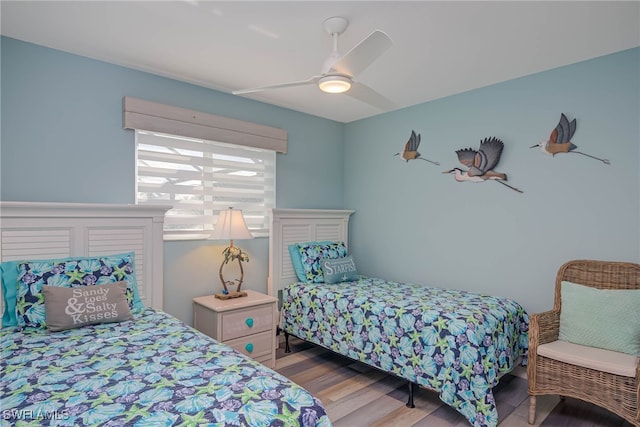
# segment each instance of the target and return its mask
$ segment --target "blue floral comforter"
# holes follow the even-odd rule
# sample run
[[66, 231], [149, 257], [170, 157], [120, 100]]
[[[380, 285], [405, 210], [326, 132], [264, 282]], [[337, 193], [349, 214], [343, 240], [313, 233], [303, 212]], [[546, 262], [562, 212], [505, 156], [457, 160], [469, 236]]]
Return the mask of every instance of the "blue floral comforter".
[[332, 284], [318, 283], [295, 283], [284, 289], [282, 314], [284, 331], [342, 354], [439, 392], [440, 399], [461, 413], [474, 426], [497, 426], [498, 415], [492, 391], [502, 373], [510, 372], [521, 359], [525, 366], [528, 346], [528, 315], [518, 303], [506, 298], [488, 296], [457, 290], [448, 290], [405, 283], [389, 282], [374, 278], [360, 277], [357, 281]]
[[8, 328], [0, 331], [1, 346], [0, 357], [0, 426], [45, 425], [68, 426], [169, 426], [173, 425], [190, 426], [203, 425], [224, 426], [331, 426], [321, 402], [286, 378], [228, 347], [209, 338], [163, 312], [148, 309], [136, 315], [134, 321], [91, 326], [54, 333], [34, 328]]

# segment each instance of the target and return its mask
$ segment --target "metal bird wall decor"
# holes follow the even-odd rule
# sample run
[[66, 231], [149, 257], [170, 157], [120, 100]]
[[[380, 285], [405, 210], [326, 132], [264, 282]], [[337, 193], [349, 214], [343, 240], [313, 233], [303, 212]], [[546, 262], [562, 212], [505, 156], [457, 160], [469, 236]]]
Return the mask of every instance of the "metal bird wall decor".
[[442, 173], [453, 173], [456, 181], [461, 182], [467, 181], [476, 182], [482, 182], [488, 180], [495, 181], [517, 192], [524, 193], [519, 189], [514, 187], [506, 183], [507, 178], [506, 174], [494, 171], [494, 169], [499, 162], [504, 145], [500, 139], [492, 137], [481, 140], [479, 148], [477, 151], [471, 148], [456, 150], [456, 153], [461, 164], [467, 167], [467, 172], [457, 167]]
[[530, 148], [540, 147], [541, 151], [546, 154], [553, 156], [559, 153], [574, 153], [583, 155], [600, 161], [608, 165], [610, 164], [610, 160], [600, 158], [581, 152], [574, 150], [579, 147], [571, 142], [576, 129], [576, 119], [569, 121], [564, 113], [562, 113], [558, 124], [555, 129], [551, 132], [549, 139], [532, 146]]
[[403, 151], [398, 153], [394, 154], [394, 156], [400, 155], [402, 159], [408, 162], [409, 160], [418, 159], [426, 161], [435, 165], [439, 165], [441, 163], [423, 158], [419, 152], [417, 151], [420, 144], [421, 138], [421, 134], [416, 134], [414, 130], [412, 130], [411, 135], [409, 139], [405, 145]]

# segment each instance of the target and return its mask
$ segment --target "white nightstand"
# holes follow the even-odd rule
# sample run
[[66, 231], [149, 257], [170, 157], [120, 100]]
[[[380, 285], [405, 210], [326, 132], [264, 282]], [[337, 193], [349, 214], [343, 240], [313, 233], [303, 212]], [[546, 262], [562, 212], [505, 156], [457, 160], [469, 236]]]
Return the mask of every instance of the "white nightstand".
[[277, 298], [247, 289], [248, 296], [226, 300], [217, 299], [212, 295], [193, 298], [193, 324], [195, 328], [209, 336], [232, 347], [271, 368], [275, 368], [275, 359], [276, 339], [275, 328], [277, 312]]

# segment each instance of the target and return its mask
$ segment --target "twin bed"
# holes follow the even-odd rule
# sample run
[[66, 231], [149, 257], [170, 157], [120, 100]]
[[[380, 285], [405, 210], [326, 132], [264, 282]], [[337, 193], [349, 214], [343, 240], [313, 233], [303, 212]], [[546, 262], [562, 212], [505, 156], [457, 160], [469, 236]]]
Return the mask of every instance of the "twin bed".
[[499, 420], [492, 390], [502, 375], [511, 371], [519, 364], [525, 364], [528, 345], [528, 316], [519, 304], [511, 299], [382, 280], [354, 274], [354, 262], [347, 268], [338, 268], [343, 275], [336, 280], [322, 276], [322, 261], [328, 257], [342, 258], [346, 253], [339, 242], [348, 242], [348, 224], [351, 211], [297, 210], [275, 210], [272, 215], [269, 292], [281, 298], [281, 328], [286, 336], [290, 334], [407, 380], [409, 384], [409, 400], [407, 406], [413, 406], [413, 388], [415, 384], [438, 392], [441, 400], [458, 411], [474, 426], [496, 426]]
[[[3, 327], [0, 333], [0, 425], [112, 426], [191, 425], [265, 426], [269, 425], [330, 426], [330, 422], [320, 402], [302, 388], [274, 371], [189, 327], [162, 311], [162, 227], [165, 209], [131, 206], [0, 202], [3, 309]], [[123, 292], [125, 311], [130, 313], [126, 320], [80, 326], [72, 324], [91, 311], [94, 318], [110, 316], [114, 304], [96, 289], [103, 288], [113, 292], [112, 281], [126, 281], [128, 292]], [[45, 306], [49, 298], [40, 296], [44, 283], [83, 292], [68, 298], [61, 307]], [[64, 313], [71, 321], [63, 331], [51, 332], [41, 325], [43, 309], [47, 311], [44, 322]]]
[[[0, 425], [226, 425], [259, 426], [273, 425], [330, 426], [331, 422], [321, 402], [288, 379], [191, 328], [162, 311], [162, 226], [165, 209], [134, 206], [0, 202], [3, 311], [0, 357]], [[328, 210], [274, 209], [271, 224], [268, 293], [281, 297], [281, 330], [407, 380], [411, 392], [415, 384], [438, 392], [441, 399], [465, 416], [473, 426], [494, 426], [499, 422], [492, 391], [500, 376], [526, 360], [528, 317], [520, 305], [507, 299], [355, 276], [353, 268], [334, 265], [339, 274], [323, 277], [317, 254], [345, 258], [350, 211]], [[116, 286], [113, 282], [126, 281], [125, 304], [131, 313], [121, 321], [68, 326], [57, 332], [48, 331], [41, 323], [56, 316], [56, 310], [76, 312], [79, 301], [55, 309], [40, 295], [44, 281], [62, 287], [73, 286], [93, 290], [96, 285]], [[100, 303], [102, 295], [91, 294], [85, 302]], [[295, 269], [303, 268], [306, 280], [299, 280]], [[291, 255], [297, 253], [302, 264], [293, 265]], [[117, 254], [115, 261], [104, 255]], [[47, 260], [39, 263], [20, 260]]]

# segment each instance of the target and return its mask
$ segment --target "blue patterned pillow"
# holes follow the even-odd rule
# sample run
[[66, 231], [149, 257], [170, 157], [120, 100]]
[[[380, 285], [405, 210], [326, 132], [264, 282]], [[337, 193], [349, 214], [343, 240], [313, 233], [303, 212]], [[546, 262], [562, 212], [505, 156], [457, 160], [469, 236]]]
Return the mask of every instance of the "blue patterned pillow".
[[36, 261], [26, 261], [18, 263], [18, 288], [16, 302], [17, 326], [46, 327], [46, 321], [44, 301], [42, 285], [69, 287], [75, 287], [99, 285], [123, 281], [127, 282], [126, 298], [130, 308], [137, 309], [144, 307], [139, 297], [135, 272], [134, 252], [98, 257], [83, 257], [59, 259]]
[[319, 243], [310, 243], [298, 244], [298, 250], [304, 273], [304, 281], [311, 283], [321, 283], [325, 281], [320, 263], [322, 259], [329, 259], [342, 258], [347, 256], [347, 248], [343, 242]]
[[325, 241], [317, 242], [308, 242], [296, 244], [288, 245], [288, 249], [292, 263], [293, 268], [296, 275], [301, 282], [306, 282], [306, 278], [305, 273], [300, 256], [300, 254], [298, 251], [298, 245], [317, 245], [330, 244], [334, 242], [330, 241]]

